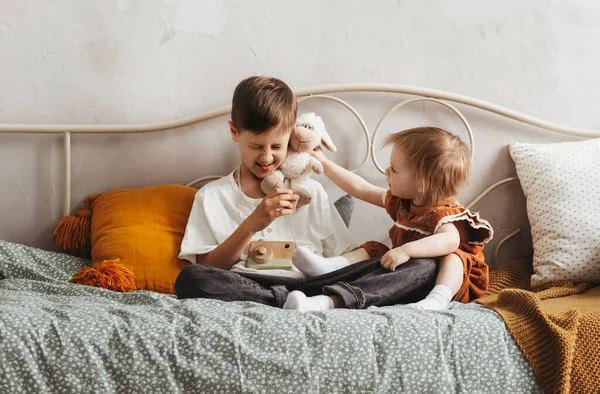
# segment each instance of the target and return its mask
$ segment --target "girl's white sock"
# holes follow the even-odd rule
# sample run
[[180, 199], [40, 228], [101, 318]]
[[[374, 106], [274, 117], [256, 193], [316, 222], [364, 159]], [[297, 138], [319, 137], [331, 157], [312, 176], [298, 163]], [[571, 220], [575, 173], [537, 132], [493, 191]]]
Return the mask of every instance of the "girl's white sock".
[[323, 311], [334, 308], [333, 300], [329, 297], [324, 295], [320, 295], [311, 297], [307, 297], [303, 292], [296, 290], [289, 293], [286, 301], [282, 308], [303, 311]]
[[344, 256], [339, 256], [328, 258], [322, 257], [316, 254], [304, 247], [300, 246], [296, 250], [292, 258], [293, 264], [302, 272], [309, 277], [321, 275], [343, 268], [351, 264]]
[[425, 299], [412, 304], [408, 304], [409, 306], [424, 310], [444, 310], [448, 309], [451, 300], [453, 295], [451, 291], [447, 286], [443, 285], [436, 285], [428, 295]]

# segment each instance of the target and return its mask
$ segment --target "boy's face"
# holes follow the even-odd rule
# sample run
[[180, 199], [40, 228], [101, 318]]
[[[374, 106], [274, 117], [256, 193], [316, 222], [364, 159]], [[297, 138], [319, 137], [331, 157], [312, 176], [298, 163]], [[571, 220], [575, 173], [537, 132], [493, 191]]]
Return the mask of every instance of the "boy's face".
[[267, 176], [272, 174], [281, 164], [287, 155], [287, 149], [291, 130], [283, 130], [282, 126], [276, 126], [260, 134], [256, 134], [250, 131], [242, 129], [237, 129], [230, 120], [229, 123], [232, 139], [239, 144], [241, 160], [244, 166], [250, 170], [256, 178], [263, 179]]

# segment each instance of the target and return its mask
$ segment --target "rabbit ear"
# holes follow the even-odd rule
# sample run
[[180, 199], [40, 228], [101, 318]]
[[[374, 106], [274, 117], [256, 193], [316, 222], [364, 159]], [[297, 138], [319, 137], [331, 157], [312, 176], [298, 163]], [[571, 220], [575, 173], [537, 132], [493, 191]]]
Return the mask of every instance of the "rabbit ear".
[[336, 146], [333, 143], [331, 138], [328, 133], [325, 129], [322, 129], [321, 134], [321, 143], [324, 147], [333, 152], [336, 152], [337, 150]]

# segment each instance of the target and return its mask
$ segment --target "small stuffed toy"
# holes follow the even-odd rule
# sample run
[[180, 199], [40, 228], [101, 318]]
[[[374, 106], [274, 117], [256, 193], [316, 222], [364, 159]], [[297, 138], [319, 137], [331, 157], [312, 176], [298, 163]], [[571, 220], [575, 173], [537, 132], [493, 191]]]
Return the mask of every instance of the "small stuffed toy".
[[308, 178], [312, 172], [320, 174], [324, 171], [322, 164], [318, 160], [311, 156], [311, 152], [321, 143], [324, 147], [333, 152], [338, 151], [330, 137], [321, 118], [314, 113], [304, 113], [299, 116], [290, 138], [287, 155], [284, 161], [276, 172], [261, 181], [261, 188], [264, 193], [269, 194], [276, 188], [284, 188], [284, 178], [289, 179], [290, 183], [289, 188], [296, 194], [300, 196], [297, 205], [299, 207], [310, 203], [312, 197], [309, 191], [304, 188], [302, 184]]

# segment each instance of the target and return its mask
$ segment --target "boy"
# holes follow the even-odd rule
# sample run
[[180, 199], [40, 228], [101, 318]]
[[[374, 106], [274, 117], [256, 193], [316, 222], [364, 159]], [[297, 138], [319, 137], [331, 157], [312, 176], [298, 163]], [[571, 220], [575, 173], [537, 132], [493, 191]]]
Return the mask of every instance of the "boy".
[[[373, 280], [375, 271], [384, 271], [377, 260], [360, 263], [326, 275], [306, 279], [300, 271], [267, 270], [259, 271], [246, 268], [247, 246], [252, 240], [292, 241], [295, 235], [298, 244], [318, 255], [333, 257], [357, 248], [322, 186], [314, 180], [307, 180], [306, 187], [312, 195], [311, 203], [298, 209], [294, 209], [298, 196], [285, 188], [265, 197], [260, 188], [260, 181], [275, 171], [285, 158], [290, 134], [296, 120], [297, 102], [290, 88], [277, 78], [251, 77], [240, 82], [234, 92], [229, 126], [232, 138], [239, 145], [241, 166], [228, 176], [208, 184], [198, 191], [189, 218], [179, 257], [197, 263], [183, 269], [174, 285], [179, 298], [212, 298], [228, 301], [242, 300], [253, 301], [290, 309], [321, 310], [337, 307], [361, 308], [383, 302], [394, 301], [435, 278], [435, 264], [419, 264], [422, 268], [415, 272], [420, 279], [405, 275], [405, 280], [394, 280], [399, 284], [410, 281], [403, 289], [396, 285], [379, 290], [385, 282]], [[303, 289], [302, 295], [316, 295], [308, 298], [288, 297], [291, 290]], [[362, 281], [360, 287], [350, 283], [357, 280]], [[293, 225], [290, 217], [293, 213]], [[329, 295], [317, 295], [323, 292]]]
[[[235, 89], [229, 126], [232, 138], [239, 146], [241, 166], [228, 176], [205, 186], [197, 193], [181, 248], [180, 258], [226, 270], [257, 272], [246, 268], [247, 246], [250, 241], [261, 239], [269, 240], [292, 241], [294, 236], [289, 217], [283, 217], [291, 214], [298, 196], [285, 189], [277, 190], [276, 194], [265, 196], [260, 187], [261, 180], [275, 171], [285, 158], [291, 131], [295, 124], [297, 109], [297, 102], [290, 88], [277, 78], [251, 77], [242, 81]], [[305, 245], [315, 253], [332, 256], [341, 251], [347, 251], [356, 247], [337, 212], [333, 209], [323, 188], [318, 182], [309, 179], [307, 186], [313, 196], [313, 202], [293, 215], [294, 227], [299, 244]], [[299, 271], [270, 270], [261, 273], [299, 277], [305, 276]]]

